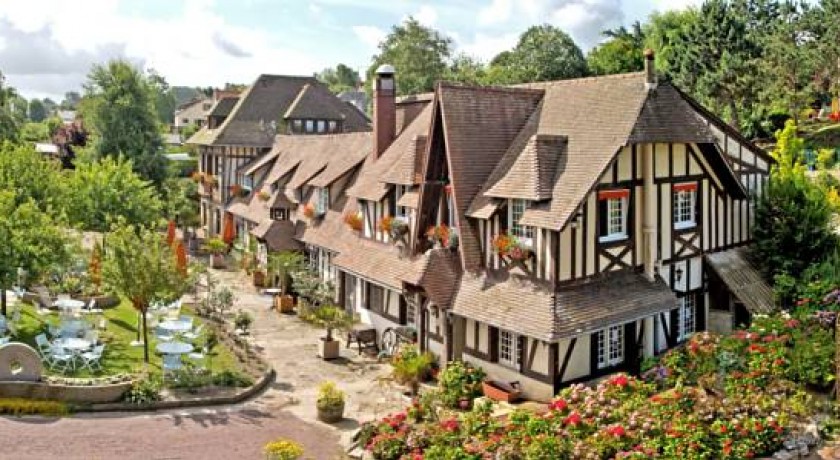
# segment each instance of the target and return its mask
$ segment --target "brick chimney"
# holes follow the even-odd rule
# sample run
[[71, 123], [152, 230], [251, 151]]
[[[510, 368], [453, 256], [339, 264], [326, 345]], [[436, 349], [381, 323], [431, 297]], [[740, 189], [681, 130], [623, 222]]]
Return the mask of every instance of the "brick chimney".
[[376, 71], [375, 79], [373, 83], [373, 108], [374, 134], [375, 138], [374, 151], [375, 156], [378, 157], [388, 148], [395, 138], [396, 132], [396, 92], [394, 76], [395, 70], [393, 66], [386, 64], [382, 64]]
[[646, 80], [645, 84], [646, 88], [651, 90], [656, 89], [658, 83], [656, 70], [655, 65], [655, 55], [653, 49], [647, 48], [644, 52], [644, 67]]

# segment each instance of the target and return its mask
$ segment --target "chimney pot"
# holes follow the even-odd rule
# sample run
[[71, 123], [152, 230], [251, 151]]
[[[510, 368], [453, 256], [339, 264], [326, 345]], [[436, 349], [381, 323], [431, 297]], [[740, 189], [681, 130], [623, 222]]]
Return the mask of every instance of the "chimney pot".
[[647, 89], [656, 89], [657, 85], [658, 85], [657, 76], [655, 65], [655, 54], [653, 50], [649, 48], [644, 50], [645, 63], [644, 61], [645, 78], [646, 77], [645, 85]]

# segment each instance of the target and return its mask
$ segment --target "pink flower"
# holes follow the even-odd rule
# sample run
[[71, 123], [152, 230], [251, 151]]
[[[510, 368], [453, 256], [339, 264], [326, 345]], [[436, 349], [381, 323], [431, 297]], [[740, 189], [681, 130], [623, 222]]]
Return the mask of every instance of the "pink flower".
[[566, 409], [568, 405], [566, 401], [562, 399], [558, 399], [554, 401], [549, 405], [549, 409], [558, 411], [562, 411]]
[[573, 412], [563, 420], [564, 425], [571, 425], [575, 426], [581, 423], [582, 419], [580, 415], [577, 412]]

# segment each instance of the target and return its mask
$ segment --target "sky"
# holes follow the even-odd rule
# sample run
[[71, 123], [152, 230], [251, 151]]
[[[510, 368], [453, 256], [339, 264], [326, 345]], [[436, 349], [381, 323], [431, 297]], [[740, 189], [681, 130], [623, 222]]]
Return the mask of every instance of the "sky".
[[585, 51], [600, 42], [600, 31], [645, 19], [652, 11], [684, 8], [700, 0], [360, 0], [87, 0], [72, 2], [57, 0], [0, 0], [0, 69], [9, 84], [27, 98], [51, 97], [59, 103], [65, 91], [80, 91], [91, 66], [115, 58], [126, 58], [144, 69], [154, 69], [172, 85], [197, 86], [220, 86], [227, 82], [249, 84], [261, 73], [309, 75], [342, 62], [364, 73], [381, 41], [392, 27], [410, 16], [452, 38], [455, 50], [487, 62], [498, 53], [514, 46], [519, 35], [531, 25], [550, 23], [568, 32]]

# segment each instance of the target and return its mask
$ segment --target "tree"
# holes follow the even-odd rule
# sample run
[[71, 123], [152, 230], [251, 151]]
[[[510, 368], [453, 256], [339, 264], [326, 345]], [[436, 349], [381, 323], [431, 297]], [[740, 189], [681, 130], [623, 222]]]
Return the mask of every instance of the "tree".
[[658, 72], [672, 78], [679, 72], [678, 64], [675, 54], [682, 44], [685, 30], [698, 20], [698, 14], [696, 9], [686, 9], [679, 11], [673, 10], [660, 13], [656, 12], [652, 13], [642, 28], [645, 39], [644, 47], [652, 49], [655, 53], [656, 64]]
[[180, 228], [185, 229], [198, 226], [200, 217], [199, 208], [195, 184], [190, 178], [170, 178], [165, 181], [163, 189], [164, 206], [163, 207], [166, 217], [176, 223]]
[[17, 140], [18, 136], [18, 121], [15, 116], [13, 106], [13, 102], [17, 96], [15, 89], [5, 85], [5, 79], [2, 73], [0, 73], [0, 144], [5, 140]]
[[796, 136], [796, 125], [789, 119], [784, 130], [777, 135], [777, 145], [772, 154], [777, 163], [773, 168], [768, 185], [756, 208], [752, 255], [755, 262], [769, 280], [783, 276], [798, 280], [808, 266], [817, 263], [832, 252], [838, 242], [831, 228], [832, 209], [823, 190], [806, 176], [805, 168], [802, 162], [804, 146], [804, 141]]
[[162, 143], [160, 138], [154, 106], [154, 95], [150, 84], [144, 76], [127, 61], [115, 60], [103, 65], [95, 65], [88, 76], [88, 81], [85, 87], [87, 100], [82, 105], [87, 113], [84, 118], [97, 134], [94, 151], [98, 157], [115, 157], [124, 156], [131, 161], [134, 169], [140, 176], [157, 184], [161, 184], [166, 174], [166, 161], [160, 150]]
[[367, 73], [367, 81], [372, 82], [375, 77], [375, 71], [380, 65], [387, 64], [393, 65], [397, 72], [397, 91], [399, 95], [413, 94], [432, 91], [435, 84], [445, 76], [448, 66], [447, 62], [451, 54], [452, 42], [450, 38], [444, 36], [436, 30], [422, 26], [414, 17], [409, 17], [402, 24], [394, 26], [389, 34], [379, 45], [379, 53], [373, 57], [373, 61]]
[[468, 55], [464, 54], [458, 54], [452, 61], [445, 77], [446, 81], [456, 82], [474, 85], [486, 83], [487, 78], [486, 67], [479, 61]]
[[30, 201], [36, 205], [40, 210], [50, 214], [60, 213], [64, 208], [66, 194], [59, 163], [48, 159], [36, 152], [32, 146], [7, 144], [0, 145], [0, 181], [3, 185], [4, 190], [14, 191], [15, 205], [20, 206]]
[[43, 102], [38, 99], [33, 99], [29, 105], [29, 119], [35, 122], [40, 122], [47, 118], [47, 113]]
[[132, 169], [131, 163], [122, 159], [104, 158], [98, 161], [79, 164], [67, 177], [67, 213], [70, 223], [76, 225], [86, 231], [107, 232], [112, 224], [121, 221], [128, 225], [148, 227], [157, 225], [160, 215], [162, 204], [154, 187], [135, 173]]
[[6, 316], [6, 290], [19, 281], [19, 269], [22, 269], [29, 279], [37, 279], [52, 268], [69, 260], [68, 239], [67, 235], [48, 212], [44, 212], [30, 197], [21, 201], [13, 190], [0, 191], [0, 239], [3, 243], [0, 247], [0, 303], [2, 303], [2, 314]]
[[111, 288], [130, 301], [140, 316], [143, 341], [145, 362], [149, 363], [148, 334], [146, 316], [149, 306], [154, 302], [171, 302], [181, 297], [187, 288], [186, 279], [179, 270], [174, 252], [166, 243], [162, 235], [151, 229], [121, 224], [109, 237], [109, 246], [103, 266], [104, 279]]
[[601, 34], [610, 39], [591, 50], [587, 56], [587, 64], [590, 72], [596, 75], [605, 75], [632, 72], [643, 70], [644, 64], [643, 54], [644, 50], [645, 35], [641, 23], [637, 20], [629, 30], [623, 26], [616, 29], [606, 30]]
[[284, 251], [277, 253], [270, 253], [268, 256], [268, 268], [272, 278], [272, 284], [277, 279], [282, 294], [288, 294], [289, 281], [296, 275], [306, 269], [305, 258], [301, 253], [296, 251]]
[[361, 79], [358, 73], [347, 65], [340, 63], [334, 68], [328, 68], [323, 70], [317, 77], [320, 81], [326, 84], [332, 93], [338, 93], [343, 91], [354, 90], [361, 83]]
[[546, 24], [539, 26], [532, 26], [521, 35], [517, 44], [511, 51], [501, 53], [492, 60], [490, 73], [496, 81], [491, 82], [495, 84], [507, 84], [566, 79], [585, 76], [588, 72], [586, 62], [582, 52], [569, 35], [554, 26]]
[[75, 91], [70, 91], [65, 93], [64, 99], [62, 101], [60, 107], [64, 110], [76, 110], [81, 99], [80, 93]]
[[153, 69], [147, 69], [147, 76], [153, 96], [153, 100], [158, 122], [162, 124], [169, 125], [174, 122], [174, 113], [178, 105], [177, 98], [165, 78], [159, 74]]

